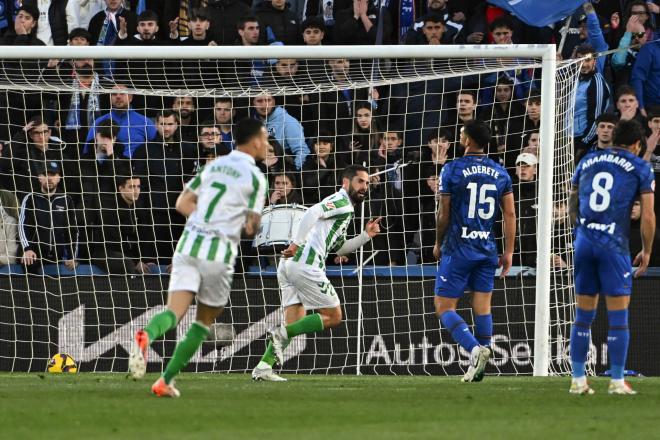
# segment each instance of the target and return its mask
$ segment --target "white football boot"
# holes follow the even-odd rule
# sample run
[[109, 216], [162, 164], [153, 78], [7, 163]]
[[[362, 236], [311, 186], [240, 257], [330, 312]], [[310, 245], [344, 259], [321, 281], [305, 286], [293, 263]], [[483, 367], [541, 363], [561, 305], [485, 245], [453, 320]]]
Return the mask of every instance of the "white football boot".
[[581, 395], [593, 395], [595, 392], [589, 385], [586, 380], [586, 377], [582, 377], [580, 378], [572, 378], [570, 387], [569, 392], [570, 394]]
[[486, 366], [492, 354], [490, 348], [483, 346], [477, 346], [472, 350], [471, 357], [471, 363], [467, 371], [462, 379], [462, 382], [479, 382], [483, 379]]
[[272, 367], [265, 362], [260, 361], [258, 365], [253, 369], [252, 374], [252, 379], [256, 381], [262, 381], [283, 382], [288, 380], [282, 377], [273, 371]]
[[637, 394], [627, 382], [623, 381], [618, 381], [612, 380], [609, 385], [608, 394], [627, 395], [633, 395]]

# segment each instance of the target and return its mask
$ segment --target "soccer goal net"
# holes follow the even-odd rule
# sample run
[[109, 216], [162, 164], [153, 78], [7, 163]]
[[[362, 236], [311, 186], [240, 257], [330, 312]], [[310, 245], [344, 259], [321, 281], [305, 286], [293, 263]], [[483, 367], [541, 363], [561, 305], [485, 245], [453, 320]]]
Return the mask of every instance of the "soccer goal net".
[[[4, 48], [0, 68], [0, 113], [2, 241], [0, 288], [0, 371], [43, 371], [54, 353], [66, 353], [80, 363], [80, 371], [126, 371], [132, 335], [165, 306], [169, 266], [185, 221], [173, 208], [182, 187], [206, 162], [233, 150], [232, 125], [245, 116], [263, 119], [269, 131], [271, 148], [259, 165], [271, 183], [261, 229], [255, 240], [241, 240], [230, 302], [200, 353], [190, 363], [188, 371], [247, 372], [256, 365], [265, 347], [265, 331], [283, 320], [275, 266], [304, 210], [337, 190], [346, 164], [364, 164], [369, 170], [371, 182], [367, 201], [357, 211], [348, 235], [359, 233], [368, 219], [382, 216], [381, 234], [355, 255], [308, 261], [325, 268], [341, 300], [345, 319], [337, 329], [295, 339], [287, 350], [284, 372], [350, 374], [460, 374], [468, 367], [468, 355], [453, 343], [434, 315], [433, 302], [436, 263], [433, 258], [438, 177], [443, 165], [464, 153], [459, 140], [463, 123], [475, 118], [489, 122], [493, 137], [487, 153], [512, 175], [518, 222], [514, 266], [508, 277], [497, 279], [493, 300], [493, 358], [488, 371], [497, 374], [560, 374], [568, 372], [567, 341], [573, 316], [572, 249], [566, 202], [574, 161], [571, 137], [578, 62], [556, 63], [552, 46], [272, 47], [132, 48]], [[154, 344], [148, 356], [150, 371], [160, 371], [194, 316], [194, 306], [177, 330]], [[460, 304], [460, 314], [471, 323], [468, 294]], [[501, 226], [493, 232], [502, 246]]]

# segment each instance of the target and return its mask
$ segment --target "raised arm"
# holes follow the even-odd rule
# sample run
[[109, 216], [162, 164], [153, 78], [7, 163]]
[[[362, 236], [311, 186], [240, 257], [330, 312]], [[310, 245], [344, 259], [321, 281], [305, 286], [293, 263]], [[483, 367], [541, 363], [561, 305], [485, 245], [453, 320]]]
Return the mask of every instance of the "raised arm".
[[361, 234], [349, 240], [345, 241], [342, 245], [336, 252], [339, 256], [347, 255], [357, 250], [363, 246], [374, 237], [380, 233], [380, 229], [379, 224], [383, 217], [379, 217], [369, 221], [365, 227]]

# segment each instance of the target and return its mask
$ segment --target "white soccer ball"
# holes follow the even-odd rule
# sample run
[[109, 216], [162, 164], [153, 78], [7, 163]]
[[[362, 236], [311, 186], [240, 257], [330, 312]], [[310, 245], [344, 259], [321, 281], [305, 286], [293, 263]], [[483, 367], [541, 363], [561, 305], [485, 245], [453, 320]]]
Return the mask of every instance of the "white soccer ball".
[[211, 326], [209, 334], [208, 340], [215, 343], [217, 345], [222, 347], [227, 346], [232, 344], [235, 336], [235, 331], [232, 325], [227, 323], [215, 323]]

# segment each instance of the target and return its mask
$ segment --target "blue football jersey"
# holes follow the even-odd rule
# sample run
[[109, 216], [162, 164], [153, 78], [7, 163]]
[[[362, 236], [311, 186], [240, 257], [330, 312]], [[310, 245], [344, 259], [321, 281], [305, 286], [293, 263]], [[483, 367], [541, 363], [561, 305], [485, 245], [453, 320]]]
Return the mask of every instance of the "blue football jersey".
[[619, 148], [612, 148], [588, 154], [579, 162], [572, 180], [572, 184], [579, 187], [579, 204], [576, 235], [585, 237], [593, 244], [621, 254], [629, 254], [629, 244], [630, 216], [633, 203], [640, 193], [653, 192], [655, 188], [654, 174], [649, 163], [626, 150]]
[[500, 210], [500, 200], [506, 194], [512, 192], [512, 185], [511, 178], [503, 167], [484, 155], [466, 155], [447, 164], [441, 169], [439, 189], [440, 193], [451, 196], [451, 220], [442, 245], [442, 255], [456, 255], [468, 259], [478, 259], [497, 255], [497, 248], [493, 232], [493, 228], [499, 216]]

